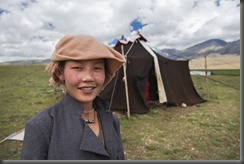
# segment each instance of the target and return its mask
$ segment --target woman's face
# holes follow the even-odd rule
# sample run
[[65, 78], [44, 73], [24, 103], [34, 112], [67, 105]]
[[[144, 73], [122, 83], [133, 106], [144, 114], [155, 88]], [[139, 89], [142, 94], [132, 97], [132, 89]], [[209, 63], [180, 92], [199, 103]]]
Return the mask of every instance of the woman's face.
[[64, 67], [63, 74], [61, 74], [60, 79], [63, 80], [66, 88], [66, 92], [68, 93], [82, 104], [89, 103], [91, 103], [100, 92], [102, 90], [105, 78], [105, 60], [103, 59], [93, 59], [95, 60], [90, 60], [70, 61], [66, 61]]

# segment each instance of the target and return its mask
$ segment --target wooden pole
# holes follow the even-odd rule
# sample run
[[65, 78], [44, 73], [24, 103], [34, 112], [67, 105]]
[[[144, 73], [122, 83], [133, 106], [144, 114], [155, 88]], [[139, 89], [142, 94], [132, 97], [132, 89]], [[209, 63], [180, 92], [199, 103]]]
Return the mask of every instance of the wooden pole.
[[208, 88], [208, 84], [207, 71], [207, 60], [206, 55], [204, 56], [205, 60], [205, 77], [206, 87], [207, 101], [209, 98]]
[[[127, 116], [130, 121], [130, 108], [129, 101], [128, 88], [127, 79], [126, 68], [126, 64], [127, 60], [123, 65], [124, 78], [125, 82], [124, 80], [125, 84], [125, 88], [126, 96], [127, 112]], [[124, 48], [122, 44], [121, 47], [122, 55], [124, 55]]]

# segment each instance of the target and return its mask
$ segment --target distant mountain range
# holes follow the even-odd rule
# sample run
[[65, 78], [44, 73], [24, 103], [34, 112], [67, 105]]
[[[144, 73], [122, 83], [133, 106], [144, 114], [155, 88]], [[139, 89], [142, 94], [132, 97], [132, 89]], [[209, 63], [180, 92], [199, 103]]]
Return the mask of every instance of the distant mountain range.
[[[240, 55], [240, 39], [232, 42], [225, 42], [224, 40], [218, 39], [212, 39], [208, 40], [190, 47], [183, 50], [171, 49], [156, 50], [158, 53], [167, 58], [175, 60], [183, 60], [194, 59], [202, 56], [214, 54], [227, 55]], [[15, 65], [42, 64], [46, 64], [50, 62], [50, 59], [46, 59], [44, 60], [27, 60], [15, 61], [0, 63], [0, 64], [5, 65]]]
[[0, 65], [42, 65], [47, 64], [52, 60], [48, 59], [42, 59], [44, 60], [40, 59], [37, 59], [33, 60], [19, 60], [6, 62], [0, 63]]
[[218, 39], [212, 39], [208, 40], [190, 47], [183, 50], [171, 49], [165, 49], [158, 51], [157, 52], [161, 54], [161, 55], [171, 59], [178, 60], [184, 60], [197, 58], [201, 56], [205, 56], [213, 54], [227, 55], [240, 55], [240, 39], [232, 42], [225, 42], [224, 40]]

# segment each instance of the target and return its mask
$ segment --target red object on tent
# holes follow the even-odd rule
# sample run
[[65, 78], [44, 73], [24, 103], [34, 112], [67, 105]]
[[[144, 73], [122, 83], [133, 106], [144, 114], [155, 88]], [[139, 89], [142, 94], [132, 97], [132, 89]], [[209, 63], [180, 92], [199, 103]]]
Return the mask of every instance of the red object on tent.
[[148, 80], [146, 83], [144, 94], [145, 92], [145, 99], [148, 104], [150, 100], [150, 93], [149, 92], [150, 88], [150, 84]]

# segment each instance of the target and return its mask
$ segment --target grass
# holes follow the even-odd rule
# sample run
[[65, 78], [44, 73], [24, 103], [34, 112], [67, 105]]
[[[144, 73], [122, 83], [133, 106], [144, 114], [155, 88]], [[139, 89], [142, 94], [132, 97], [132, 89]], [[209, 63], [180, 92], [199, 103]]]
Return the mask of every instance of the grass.
[[[240, 70], [238, 69], [212, 69], [207, 71], [211, 71], [213, 75], [218, 75], [233, 76], [240, 76]], [[194, 71], [206, 71], [202, 69], [197, 69], [199, 70], [191, 70]]]
[[[226, 74], [216, 75], [208, 77], [207, 84], [205, 82], [205, 77], [199, 76], [193, 76], [192, 78], [197, 90], [202, 97], [208, 100], [208, 102], [184, 108], [176, 107], [169, 107], [159, 106], [151, 109], [149, 113], [145, 115], [133, 115], [129, 121], [125, 121], [127, 116], [121, 116], [122, 129], [122, 133], [127, 159], [136, 160], [211, 160], [240, 160], [240, 80], [239, 76], [233, 76], [233, 71], [229, 77], [229, 70]], [[208, 86], [208, 94], [206, 93], [206, 84]]]
[[[129, 121], [125, 115], [118, 116], [121, 122], [121, 134], [125, 152], [125, 156], [127, 160], [240, 160], [240, 70], [217, 70], [213, 75], [206, 78], [202, 76], [192, 76], [195, 87], [198, 92], [203, 98], [209, 100], [205, 103], [199, 104], [185, 108], [177, 107], [166, 107], [162, 105], [156, 105], [151, 108], [149, 113], [145, 114], [133, 114]], [[24, 66], [0, 66], [1, 81], [0, 88], [0, 121], [1, 125], [0, 130], [0, 138], [1, 140], [13, 133], [23, 128], [27, 120], [43, 109], [58, 101], [62, 98], [61, 92], [54, 90], [48, 83], [48, 74], [44, 71], [44, 66], [40, 65], [36, 65]], [[22, 141], [5, 140], [7, 141], [0, 143], [0, 160], [18, 160], [20, 157]]]
[[0, 117], [1, 125], [0, 129], [1, 131], [0, 138], [6, 137], [8, 135], [21, 129], [27, 120], [35, 114], [37, 113], [48, 105], [50, 105], [56, 100], [58, 95], [54, 96], [55, 93], [53, 89], [48, 83], [48, 77], [47, 72], [44, 72], [44, 66], [0, 66], [1, 81], [0, 90], [1, 113]]
[[[0, 112], [0, 140], [2, 140], [6, 137], [13, 133], [22, 130], [27, 120], [28, 120], [37, 113], [60, 99], [61, 93], [53, 89], [48, 83], [48, 73], [44, 71], [44, 65], [31, 65], [27, 66], [23, 65], [17, 66], [0, 66], [1, 81], [0, 86], [0, 105], [1, 103]], [[8, 140], [0, 144], [0, 159], [11, 159], [15, 160], [20, 158], [21, 146], [21, 142]]]

